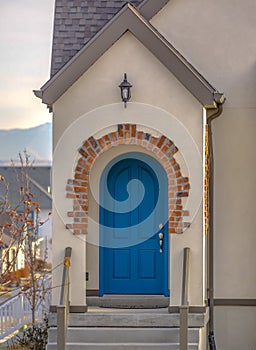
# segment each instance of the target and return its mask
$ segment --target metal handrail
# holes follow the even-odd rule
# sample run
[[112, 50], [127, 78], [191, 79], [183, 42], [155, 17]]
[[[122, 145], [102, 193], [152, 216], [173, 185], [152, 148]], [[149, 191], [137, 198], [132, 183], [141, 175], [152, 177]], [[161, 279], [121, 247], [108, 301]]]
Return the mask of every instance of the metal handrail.
[[190, 248], [186, 247], [183, 251], [183, 264], [182, 285], [181, 297], [180, 316], [180, 350], [188, 350], [188, 324], [189, 302], [189, 266]]
[[65, 249], [65, 257], [64, 257], [62, 282], [60, 296], [60, 303], [57, 307], [57, 350], [66, 350], [66, 340], [68, 323], [69, 307], [69, 292], [70, 276], [69, 278], [70, 263], [72, 248], [67, 246]]

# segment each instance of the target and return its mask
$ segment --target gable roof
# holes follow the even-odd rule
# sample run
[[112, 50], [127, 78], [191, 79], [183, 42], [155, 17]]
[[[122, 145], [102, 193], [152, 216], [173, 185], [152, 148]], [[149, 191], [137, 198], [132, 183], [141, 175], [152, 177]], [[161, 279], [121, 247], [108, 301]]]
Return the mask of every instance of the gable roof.
[[[216, 90], [172, 45], [149, 23], [133, 5], [128, 3], [81, 49], [58, 73], [57, 73], [38, 91], [34, 91], [35, 95], [43, 100], [41, 101], [50, 107], [70, 86], [100, 58], [102, 54], [106, 51], [128, 30], [150, 51], [163, 63], [166, 67], [191, 93], [204, 107], [216, 107], [216, 103], [224, 103], [224, 95]], [[152, 2], [148, 0], [148, 6]]]
[[[92, 0], [88, 1], [84, 0], [75, 1], [67, 0], [55, 0], [55, 15], [53, 36], [51, 70], [51, 77], [55, 74], [99, 31], [128, 1], [126, 0]], [[140, 9], [140, 13], [147, 19], [149, 19], [157, 13], [169, 0], [130, 0], [132, 4]]]
[[[104, 0], [93, 0], [89, 1], [83, 0], [76, 1], [64, 0], [55, 0], [55, 15], [53, 37], [52, 50], [51, 77], [58, 71], [107, 23], [120, 9], [127, 1], [123, 0], [108, 1]], [[133, 5], [138, 5], [143, 0], [132, 0]]]

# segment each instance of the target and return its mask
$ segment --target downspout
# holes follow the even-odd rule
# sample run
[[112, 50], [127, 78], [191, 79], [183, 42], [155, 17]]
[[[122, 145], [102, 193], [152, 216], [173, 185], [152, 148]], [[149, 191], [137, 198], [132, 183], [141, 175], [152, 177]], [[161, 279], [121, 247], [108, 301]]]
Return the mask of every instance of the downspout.
[[212, 350], [216, 350], [214, 335], [214, 156], [213, 151], [212, 128], [212, 121], [221, 115], [223, 110], [223, 106], [222, 103], [217, 103], [217, 112], [207, 117], [208, 133], [209, 160], [209, 336], [208, 334], [210, 349]]

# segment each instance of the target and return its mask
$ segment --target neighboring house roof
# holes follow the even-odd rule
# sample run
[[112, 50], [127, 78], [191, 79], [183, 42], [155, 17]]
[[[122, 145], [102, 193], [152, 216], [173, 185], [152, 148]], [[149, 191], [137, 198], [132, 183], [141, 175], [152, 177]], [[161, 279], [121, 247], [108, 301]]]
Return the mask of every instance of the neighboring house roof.
[[[52, 50], [51, 77], [55, 74], [106, 24], [120, 9], [123, 5], [127, 4], [127, 0], [113, 0], [109, 1], [105, 0], [81, 0], [77, 1], [69, 0], [56, 0], [55, 5], [55, 14], [53, 38]], [[133, 0], [129, 1], [134, 5], [139, 7], [141, 12], [145, 18], [149, 19], [157, 12], [160, 10], [163, 5], [170, 0]]]
[[[41, 101], [51, 107], [54, 102], [85, 72], [100, 58], [103, 53], [107, 50], [128, 30], [167, 67], [203, 106], [208, 107], [216, 107], [217, 103], [224, 103], [224, 95], [218, 91], [177, 51], [142, 15], [133, 5], [127, 3], [113, 18], [86, 43], [64, 66], [61, 70], [57, 73], [42, 87], [40, 91], [34, 91], [35, 95], [43, 100]], [[150, 0], [141, 2], [141, 7], [143, 11], [153, 14], [152, 8], [160, 8], [156, 6], [158, 0]], [[160, 1], [162, 7], [164, 1]], [[149, 8], [151, 4], [151, 11]]]
[[[40, 203], [40, 208], [50, 210], [52, 207], [52, 201], [51, 194], [47, 192], [49, 187], [51, 183], [50, 179], [51, 173], [51, 167], [41, 167], [30, 167], [28, 173], [30, 181], [31, 192], [33, 195], [34, 199]], [[3, 176], [8, 184], [8, 199], [12, 207], [16, 207], [20, 201], [20, 191], [21, 183], [17, 180], [17, 176], [21, 171], [21, 167], [0, 167], [0, 176]], [[5, 191], [3, 187], [0, 187], [0, 201], [2, 201], [5, 194]]]

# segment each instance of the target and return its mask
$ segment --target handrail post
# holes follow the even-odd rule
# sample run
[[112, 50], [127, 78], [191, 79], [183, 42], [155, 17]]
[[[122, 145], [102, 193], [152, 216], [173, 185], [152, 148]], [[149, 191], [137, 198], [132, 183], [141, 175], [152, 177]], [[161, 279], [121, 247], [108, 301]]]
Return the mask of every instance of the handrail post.
[[69, 306], [69, 286], [70, 280], [69, 275], [70, 265], [70, 261], [72, 249], [71, 247], [66, 247], [65, 252], [62, 281], [60, 297], [60, 304], [57, 308], [57, 350], [66, 350], [66, 342], [68, 322]]
[[188, 350], [188, 316], [189, 306], [187, 305], [180, 307], [180, 350]]
[[184, 248], [183, 259], [183, 269], [182, 288], [182, 296], [181, 305], [188, 305], [188, 293], [189, 275], [189, 258], [190, 248], [186, 247], [188, 248]]
[[57, 349], [60, 350], [65, 350], [66, 348], [66, 336], [67, 318], [66, 305], [59, 305], [57, 308]]
[[189, 258], [190, 248], [186, 247], [183, 251], [183, 264], [182, 285], [181, 303], [180, 310], [180, 350], [188, 350], [188, 325], [189, 303], [188, 293], [189, 279]]

